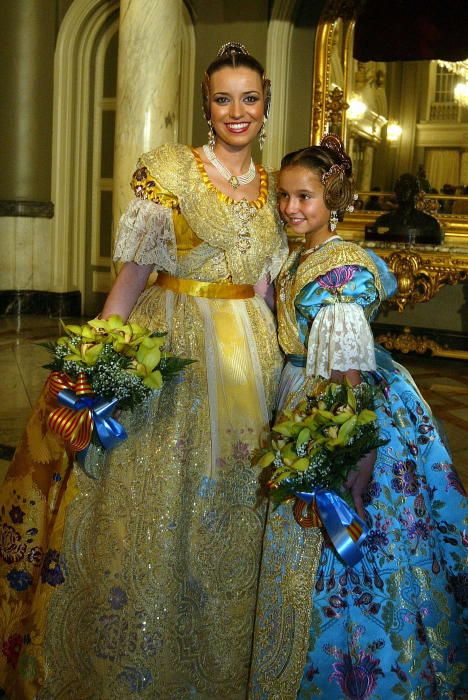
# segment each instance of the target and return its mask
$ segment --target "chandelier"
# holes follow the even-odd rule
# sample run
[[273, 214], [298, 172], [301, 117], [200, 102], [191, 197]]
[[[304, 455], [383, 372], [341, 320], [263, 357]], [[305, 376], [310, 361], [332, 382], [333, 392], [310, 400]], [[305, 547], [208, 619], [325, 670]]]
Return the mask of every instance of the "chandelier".
[[439, 66], [443, 67], [449, 71], [459, 76], [462, 80], [455, 85], [454, 90], [454, 100], [464, 107], [468, 107], [468, 58], [463, 61], [451, 62], [440, 60], [438, 60]]
[[464, 82], [460, 82], [455, 85], [454, 90], [454, 97], [457, 102], [464, 107], [468, 107], [468, 82], [466, 81]]
[[463, 61], [451, 62], [440, 60], [438, 60], [438, 65], [445, 68], [449, 71], [457, 74], [466, 81], [468, 81], [468, 58]]

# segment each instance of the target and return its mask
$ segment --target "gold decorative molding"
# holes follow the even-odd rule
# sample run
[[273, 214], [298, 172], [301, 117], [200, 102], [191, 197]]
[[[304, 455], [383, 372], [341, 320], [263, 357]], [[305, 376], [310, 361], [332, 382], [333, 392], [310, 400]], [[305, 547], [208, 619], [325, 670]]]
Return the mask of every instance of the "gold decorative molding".
[[468, 279], [468, 252], [454, 255], [446, 251], [432, 250], [426, 254], [413, 248], [401, 248], [397, 250], [376, 247], [372, 249], [384, 259], [397, 278], [398, 284], [398, 293], [386, 303], [391, 307], [396, 308], [401, 312], [407, 307], [412, 307], [418, 303], [426, 302], [433, 298], [440, 289], [446, 285], [455, 285]]
[[[331, 130], [344, 136], [346, 129], [346, 112], [348, 105], [342, 89], [336, 86], [332, 88], [330, 79], [331, 71], [331, 59], [333, 43], [333, 36], [339, 20], [345, 22], [344, 33], [344, 51], [343, 62], [345, 85], [348, 81], [348, 56], [352, 50], [352, 40], [357, 9], [357, 0], [328, 0], [325, 4], [317, 27], [314, 57], [314, 72], [310, 140], [310, 144], [318, 144], [324, 133]], [[340, 128], [336, 129], [337, 124]]]
[[434, 340], [423, 336], [414, 336], [410, 327], [405, 327], [402, 333], [392, 333], [388, 332], [377, 336], [375, 341], [390, 351], [397, 351], [406, 354], [412, 352], [419, 354], [424, 354], [429, 352], [432, 356], [468, 360], [468, 351], [456, 349], [450, 349], [442, 346]]
[[327, 94], [325, 104], [325, 116], [328, 124], [335, 126], [343, 122], [343, 113], [350, 107], [344, 98], [344, 92], [340, 88], [336, 87]]

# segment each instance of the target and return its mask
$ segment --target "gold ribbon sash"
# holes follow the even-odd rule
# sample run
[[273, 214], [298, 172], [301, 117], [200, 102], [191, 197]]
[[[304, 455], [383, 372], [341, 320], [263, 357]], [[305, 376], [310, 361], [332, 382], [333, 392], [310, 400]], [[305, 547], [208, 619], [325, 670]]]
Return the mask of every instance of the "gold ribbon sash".
[[168, 289], [176, 293], [199, 297], [214, 299], [242, 299], [251, 298], [255, 296], [254, 286], [250, 285], [239, 285], [227, 283], [216, 283], [180, 278], [176, 277], [164, 272], [159, 272], [155, 284], [164, 289]]

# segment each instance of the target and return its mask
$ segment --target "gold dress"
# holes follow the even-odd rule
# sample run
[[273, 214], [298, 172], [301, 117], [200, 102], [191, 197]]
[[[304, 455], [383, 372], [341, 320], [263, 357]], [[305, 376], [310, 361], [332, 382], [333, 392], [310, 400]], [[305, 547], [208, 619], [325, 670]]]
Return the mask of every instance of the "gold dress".
[[[97, 481], [69, 465], [53, 436], [45, 435], [54, 447], [50, 455], [37, 455], [32, 469], [24, 466], [39, 436], [29, 428], [7, 481], [3, 522], [22, 538], [33, 520], [25, 503], [23, 524], [8, 521], [16, 493], [40, 503], [35, 515], [36, 530], [17, 565], [34, 579], [23, 591], [13, 590], [2, 575], [0, 599], [7, 629], [3, 643], [10, 643], [7, 668], [16, 674], [16, 692], [7, 684], [11, 699], [39, 697], [43, 700], [150, 698], [242, 699], [246, 694], [265, 508], [257, 495], [258, 474], [249, 459], [270, 416], [282, 364], [273, 318], [262, 297], [254, 295], [252, 286], [268, 273], [274, 279], [286, 254], [276, 214], [274, 184], [262, 168], [260, 195], [255, 201], [237, 203], [211, 186], [197, 152], [185, 146], [165, 146], [142, 156], [132, 182], [137, 197], [122, 218], [116, 248], [116, 259], [154, 265], [159, 277], [140, 297], [130, 319], [150, 328], [167, 331], [169, 350], [197, 361], [185, 370], [184, 378], [167, 382], [154, 402], [124, 418], [130, 437], [111, 453]], [[36, 573], [28, 560], [32, 545], [38, 547]], [[37, 425], [44, 417], [44, 403], [31, 419]], [[38, 478], [38, 459], [49, 478]], [[24, 607], [27, 600], [35, 610], [27, 616]], [[46, 570], [39, 564], [46, 551]]]

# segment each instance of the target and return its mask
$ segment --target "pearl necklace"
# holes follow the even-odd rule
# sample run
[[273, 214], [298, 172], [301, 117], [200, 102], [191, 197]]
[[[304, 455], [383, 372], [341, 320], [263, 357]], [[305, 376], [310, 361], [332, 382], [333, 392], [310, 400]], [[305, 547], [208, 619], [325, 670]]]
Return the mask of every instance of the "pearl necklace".
[[203, 151], [208, 159], [218, 171], [229, 183], [235, 190], [241, 185], [247, 184], [253, 181], [256, 175], [256, 169], [252, 158], [251, 160], [249, 168], [246, 173], [237, 176], [232, 174], [219, 160], [216, 156], [212, 148], [208, 145], [203, 145]]

